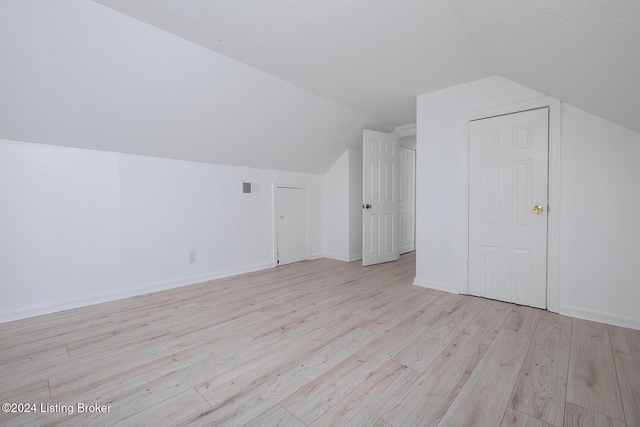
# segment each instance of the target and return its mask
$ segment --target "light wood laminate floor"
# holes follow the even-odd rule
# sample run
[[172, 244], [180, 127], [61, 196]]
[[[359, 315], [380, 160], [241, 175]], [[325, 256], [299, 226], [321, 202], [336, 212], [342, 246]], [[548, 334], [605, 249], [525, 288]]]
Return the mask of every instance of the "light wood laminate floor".
[[449, 294], [410, 285], [415, 275], [415, 254], [406, 254], [398, 262], [364, 268], [357, 264], [321, 259], [0, 325], [0, 402], [29, 404], [30, 413], [0, 413], [0, 426], [76, 425], [333, 426], [606, 426], [640, 426], [640, 331], [560, 316], [545, 311], [475, 297]]

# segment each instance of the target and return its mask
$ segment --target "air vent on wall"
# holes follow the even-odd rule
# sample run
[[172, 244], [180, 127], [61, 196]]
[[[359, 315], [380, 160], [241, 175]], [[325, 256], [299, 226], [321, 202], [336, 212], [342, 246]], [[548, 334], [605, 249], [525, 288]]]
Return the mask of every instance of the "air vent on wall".
[[248, 182], [243, 182], [243, 187], [242, 185], [243, 190], [243, 194], [251, 194], [252, 192], [252, 183]]

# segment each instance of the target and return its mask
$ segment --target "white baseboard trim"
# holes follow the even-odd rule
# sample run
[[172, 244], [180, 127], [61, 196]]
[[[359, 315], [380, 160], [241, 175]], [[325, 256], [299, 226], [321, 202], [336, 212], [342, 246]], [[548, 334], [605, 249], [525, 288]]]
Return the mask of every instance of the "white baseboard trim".
[[156, 292], [171, 289], [192, 285], [208, 281], [231, 276], [273, 268], [272, 263], [267, 263], [249, 267], [196, 276], [175, 280], [158, 282], [135, 287], [124, 290], [85, 297], [61, 302], [49, 305], [23, 308], [13, 311], [0, 314], [0, 324], [7, 322], [83, 307]]
[[323, 258], [326, 256], [322, 253], [314, 253], [316, 254], [311, 254], [308, 256], [308, 260], [314, 260], [322, 258]]
[[361, 254], [350, 255], [349, 258], [349, 262], [357, 261], [362, 259], [362, 254], [360, 253]]
[[325, 254], [324, 257], [327, 258], [341, 261], [346, 262], [350, 262], [350, 256], [331, 254]]
[[578, 318], [586, 320], [595, 321], [612, 325], [635, 329], [640, 330], [640, 320], [620, 315], [615, 313], [605, 312], [593, 309], [564, 304], [560, 304], [560, 309], [559, 314]]
[[416, 277], [413, 282], [413, 285], [447, 292], [456, 294], [460, 294], [460, 289], [456, 287], [446, 284], [433, 281], [425, 280], [420, 279]]

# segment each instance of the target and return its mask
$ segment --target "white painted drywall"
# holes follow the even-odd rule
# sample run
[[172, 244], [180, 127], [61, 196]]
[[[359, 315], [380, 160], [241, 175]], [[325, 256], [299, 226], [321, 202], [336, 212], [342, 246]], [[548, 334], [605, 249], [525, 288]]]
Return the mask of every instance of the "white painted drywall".
[[[637, 286], [640, 228], [634, 217], [640, 206], [637, 185], [640, 181], [640, 172], [635, 164], [640, 152], [640, 135], [632, 131], [564, 104], [561, 129], [560, 180], [560, 313], [598, 321], [640, 328], [640, 312], [637, 308], [640, 292]], [[465, 227], [462, 221], [462, 159], [465, 137], [462, 133], [465, 116], [471, 112], [538, 98], [541, 94], [500, 77], [492, 77], [421, 96], [417, 99], [417, 259], [415, 284], [455, 292], [465, 289], [461, 244]]]
[[345, 261], [349, 261], [349, 243], [350, 239], [349, 228], [350, 223], [349, 214], [349, 151], [346, 150], [324, 176], [325, 206], [324, 222], [325, 226], [325, 256], [329, 258]]
[[563, 104], [562, 127], [560, 270], [560, 310], [565, 314], [640, 328], [640, 223], [637, 216], [640, 211], [640, 169], [637, 164], [640, 157], [640, 134], [568, 105]]
[[362, 258], [362, 180], [362, 151], [349, 149], [345, 151], [332, 167], [325, 175], [325, 257], [350, 262]]
[[362, 150], [358, 150], [348, 149], [349, 161], [349, 254], [349, 261], [360, 260], [362, 256], [363, 230], [362, 203], [363, 199], [363, 154]]
[[[0, 322], [119, 298], [274, 266], [274, 234], [273, 186], [277, 183], [296, 184], [307, 187], [309, 198], [309, 253], [318, 256], [324, 252], [324, 177], [319, 175], [182, 161], [47, 145], [0, 140], [0, 290]], [[242, 183], [246, 181], [257, 184], [258, 193], [249, 195], [242, 194]], [[189, 252], [196, 252], [197, 262], [189, 264]]]
[[324, 174], [344, 149], [360, 147], [362, 127], [390, 132], [393, 126], [333, 102], [251, 67], [101, 5], [87, 0], [13, 0], [0, 2], [0, 138], [5, 139], [195, 161]]

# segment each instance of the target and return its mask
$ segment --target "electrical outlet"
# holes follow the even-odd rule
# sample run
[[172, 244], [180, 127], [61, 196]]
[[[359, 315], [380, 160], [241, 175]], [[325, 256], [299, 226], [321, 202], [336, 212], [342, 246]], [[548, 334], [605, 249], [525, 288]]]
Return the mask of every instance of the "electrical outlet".
[[196, 252], [190, 252], [189, 257], [189, 263], [196, 263], [197, 257], [197, 256]]

